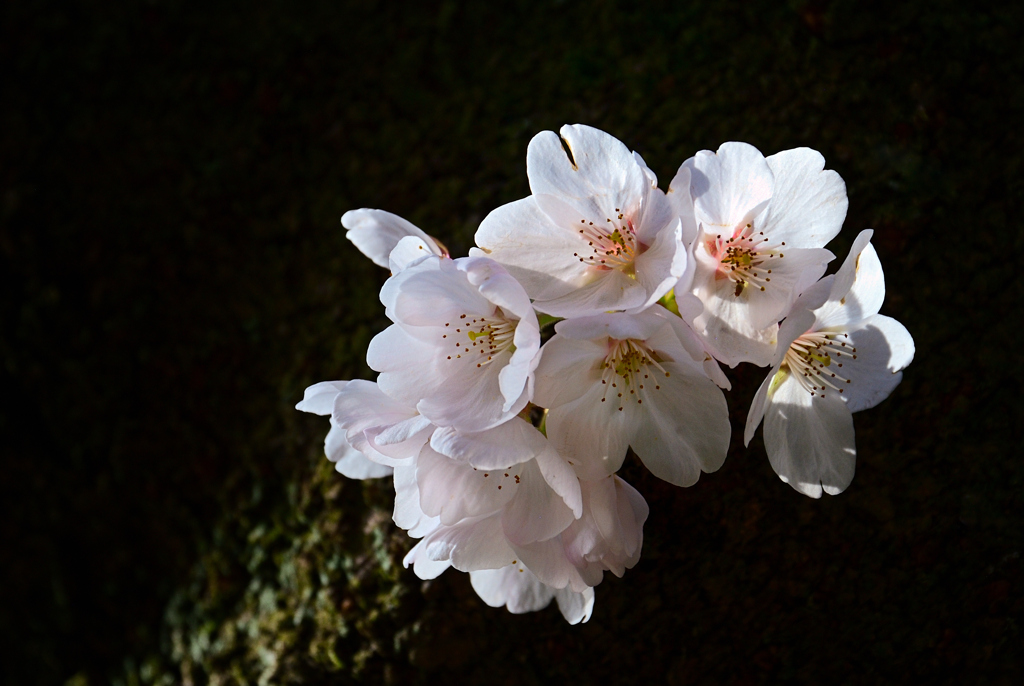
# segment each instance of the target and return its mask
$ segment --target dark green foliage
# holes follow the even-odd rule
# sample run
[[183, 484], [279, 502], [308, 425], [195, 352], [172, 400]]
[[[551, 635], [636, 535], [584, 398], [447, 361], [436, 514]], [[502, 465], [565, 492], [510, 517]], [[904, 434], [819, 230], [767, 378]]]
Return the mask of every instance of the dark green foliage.
[[[981, 9], [950, 1], [866, 3], [812, 2], [624, 3], [609, 2], [419, 3], [177, 3], [23, 2], [4, 5], [0, 43], [0, 364], [4, 580], [0, 587], [0, 672], [9, 684], [403, 683], [420, 679], [502, 683], [1017, 682], [1021, 679], [1022, 552], [1021, 367], [1015, 363], [1022, 197], [1022, 11], [1009, 1]], [[365, 345], [386, 323], [376, 295], [385, 275], [346, 242], [338, 219], [347, 208], [378, 207], [402, 214], [464, 255], [479, 221], [494, 207], [527, 194], [525, 147], [534, 133], [576, 121], [603, 128], [639, 151], [665, 184], [686, 156], [729, 140], [749, 141], [766, 153], [802, 145], [818, 149], [847, 182], [851, 205], [845, 230], [832, 247], [841, 260], [857, 231], [872, 226], [889, 287], [883, 313], [899, 318], [917, 339], [917, 358], [889, 401], [856, 417], [859, 474], [846, 494], [813, 502], [777, 481], [758, 438], [745, 450], [740, 437], [747, 406], [765, 371], [746, 367], [732, 371], [733, 450], [723, 469], [685, 491], [663, 484], [630, 462], [624, 475], [651, 503], [643, 557], [624, 579], [606, 578], [589, 625], [569, 628], [554, 608], [523, 617], [487, 608], [455, 571], [424, 585], [400, 565], [409, 541], [390, 523], [390, 485], [345, 481], [321, 457], [327, 421], [293, 411], [304, 387], [318, 380], [366, 377]]]

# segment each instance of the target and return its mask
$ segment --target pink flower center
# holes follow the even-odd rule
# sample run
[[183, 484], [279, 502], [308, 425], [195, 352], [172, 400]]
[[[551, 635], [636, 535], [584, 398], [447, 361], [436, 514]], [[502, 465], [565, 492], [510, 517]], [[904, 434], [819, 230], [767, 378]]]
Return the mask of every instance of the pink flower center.
[[635, 227], [631, 219], [623, 219], [624, 215], [616, 208], [619, 225], [612, 219], [607, 219], [609, 226], [598, 226], [581, 218], [577, 236], [587, 244], [573, 254], [580, 262], [600, 270], [621, 270], [631, 275], [635, 274], [635, 260], [638, 255], [645, 251], [646, 247], [637, 240]]
[[770, 246], [763, 232], [755, 232], [749, 223], [736, 229], [732, 237], [726, 239], [720, 234], [705, 241], [705, 247], [712, 258], [718, 262], [716, 279], [728, 278], [735, 283], [734, 296], [739, 297], [750, 283], [760, 291], [765, 291], [771, 281], [772, 267], [778, 268], [777, 262], [784, 258], [781, 248], [785, 242], [778, 246]]

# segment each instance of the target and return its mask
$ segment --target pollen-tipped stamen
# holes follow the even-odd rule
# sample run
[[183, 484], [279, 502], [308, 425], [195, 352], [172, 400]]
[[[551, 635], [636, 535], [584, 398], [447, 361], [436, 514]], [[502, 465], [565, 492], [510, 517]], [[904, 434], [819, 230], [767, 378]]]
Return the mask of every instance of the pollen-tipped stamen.
[[798, 383], [813, 396], [825, 397], [824, 391], [829, 388], [841, 394], [852, 380], [838, 370], [843, 367], [843, 358], [856, 359], [856, 348], [847, 343], [848, 333], [822, 332], [807, 332], [792, 343], [786, 353], [782, 366], [795, 376]]

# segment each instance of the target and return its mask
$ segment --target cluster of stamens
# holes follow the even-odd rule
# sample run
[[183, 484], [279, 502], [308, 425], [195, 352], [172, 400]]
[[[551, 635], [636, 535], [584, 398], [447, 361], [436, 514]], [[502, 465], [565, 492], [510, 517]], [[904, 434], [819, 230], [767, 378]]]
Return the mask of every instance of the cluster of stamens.
[[[489, 478], [493, 472], [496, 477], [494, 480], [497, 485], [497, 490], [502, 490], [503, 485], [508, 485], [506, 481], [508, 479], [514, 479], [513, 484], [518, 486], [521, 482], [521, 478], [519, 474], [514, 474], [509, 471], [500, 470], [494, 471], [483, 471], [483, 478]], [[474, 467], [473, 470], [479, 472], [480, 470]], [[501, 477], [497, 475], [501, 473]]]
[[844, 358], [847, 361], [857, 358], [857, 349], [847, 342], [848, 333], [808, 332], [795, 340], [787, 351], [782, 366], [794, 375], [801, 387], [813, 396], [818, 395], [824, 399], [826, 389], [831, 389], [841, 394], [845, 386], [853, 381], [842, 372]]
[[613, 342], [613, 346], [602, 365], [602, 383], [605, 387], [601, 402], [606, 402], [610, 394], [613, 402], [617, 401], [619, 405], [618, 410], [623, 411], [623, 404], [634, 398], [639, 406], [643, 401], [641, 390], [656, 391], [661, 389], [657, 378], [651, 381], [650, 374], [663, 375], [667, 378], [671, 375], [660, 363], [656, 354], [640, 341], [630, 339]]
[[454, 345], [454, 353], [447, 355], [447, 360], [460, 359], [465, 355], [478, 354], [476, 366], [482, 367], [490, 363], [501, 353], [513, 347], [515, 330], [518, 321], [507, 319], [500, 308], [495, 308], [495, 312], [489, 316], [461, 314], [454, 322], [444, 323], [445, 331], [441, 336], [445, 343]]
[[732, 238], [723, 239], [721, 233], [707, 243], [709, 253], [719, 261], [719, 272], [734, 282], [735, 286], [734, 295], [738, 297], [749, 283], [761, 291], [765, 291], [771, 280], [772, 269], [768, 267], [770, 261], [784, 259], [784, 254], [780, 251], [786, 242], [777, 247], [771, 247], [767, 245], [768, 240], [761, 231], [754, 234], [752, 224], [746, 224], [744, 228], [738, 231]]
[[588, 244], [572, 255], [582, 263], [601, 269], [617, 269], [627, 271], [633, 271], [635, 258], [643, 250], [636, 238], [636, 230], [631, 219], [623, 221], [624, 215], [619, 208], [616, 208], [618, 227], [615, 220], [607, 218], [608, 226], [597, 226], [592, 222], [581, 218], [577, 236]]

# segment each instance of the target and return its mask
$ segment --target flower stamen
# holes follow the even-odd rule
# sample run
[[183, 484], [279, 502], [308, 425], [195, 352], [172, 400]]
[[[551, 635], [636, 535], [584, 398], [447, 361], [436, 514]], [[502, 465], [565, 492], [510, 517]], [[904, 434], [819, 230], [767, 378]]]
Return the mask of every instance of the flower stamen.
[[706, 242], [706, 247], [710, 255], [718, 261], [718, 278], [728, 278], [735, 283], [734, 296], [739, 297], [749, 284], [761, 291], [765, 291], [771, 281], [772, 267], [778, 268], [776, 262], [784, 258], [783, 248], [785, 241], [779, 246], [769, 246], [763, 231], [755, 232], [751, 223], [736, 229], [732, 238], [723, 239], [721, 234]]
[[839, 369], [843, 367], [842, 359], [856, 359], [856, 348], [847, 343], [848, 334], [822, 331], [806, 333], [795, 340], [787, 351], [780, 369], [784, 369], [793, 374], [801, 387], [812, 395], [824, 398], [826, 389], [831, 389], [841, 394], [847, 384], [853, 383]]
[[[635, 270], [634, 262], [637, 256], [644, 251], [644, 246], [637, 241], [635, 228], [631, 219], [627, 220], [620, 226], [616, 227], [610, 218], [613, 230], [608, 232], [607, 228], [595, 226], [592, 222], [586, 223], [583, 219], [577, 235], [587, 244], [581, 250], [572, 254], [582, 263], [603, 270], [617, 269], [632, 274]], [[620, 214], [620, 221], [624, 215]]]
[[[624, 340], [612, 341], [611, 348], [602, 365], [602, 383], [605, 387], [605, 393], [602, 402], [606, 402], [610, 388], [619, 389], [617, 378], [624, 386], [623, 390], [629, 390], [628, 396], [634, 396], [638, 405], [642, 404], [645, 387], [644, 380], [648, 379], [653, 370], [657, 370], [667, 377], [671, 376], [660, 363], [659, 356], [648, 348], [642, 341], [630, 339]], [[619, 411], [623, 409], [624, 392], [617, 392], [614, 397], [619, 400]], [[653, 390], [660, 390], [660, 385], [655, 384]]]
[[[467, 353], [474, 350], [487, 359], [478, 359], [476, 367], [482, 367], [491, 363], [495, 357], [506, 351], [515, 352], [514, 337], [518, 320], [506, 318], [501, 308], [495, 308], [495, 312], [489, 316], [476, 316], [468, 322], [462, 321], [467, 319], [468, 315], [460, 315], [461, 326], [455, 329], [456, 333], [464, 333], [466, 337], [453, 336], [455, 348]], [[441, 339], [447, 339], [449, 334], [443, 334]], [[444, 327], [449, 327], [451, 323], [446, 323]]]

